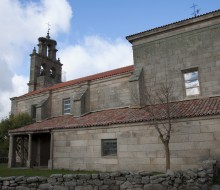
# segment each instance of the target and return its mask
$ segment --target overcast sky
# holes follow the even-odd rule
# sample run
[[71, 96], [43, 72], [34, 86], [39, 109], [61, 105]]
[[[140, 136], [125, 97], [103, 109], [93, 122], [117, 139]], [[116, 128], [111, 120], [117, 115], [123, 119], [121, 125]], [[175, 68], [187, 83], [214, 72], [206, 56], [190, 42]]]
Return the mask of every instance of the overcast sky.
[[180, 1], [174, 0], [68, 0], [0, 0], [0, 67], [0, 119], [9, 115], [11, 104], [9, 98], [23, 94], [28, 92], [27, 84], [29, 80], [30, 54], [38, 42], [37, 39], [41, 36], [46, 36], [47, 30], [47, 23], [49, 22], [51, 26], [51, 38], [57, 40], [58, 56], [63, 64], [63, 69], [66, 73], [66, 79], [69, 80], [104, 71], [132, 64], [133, 61], [131, 45], [126, 41], [125, 37], [132, 34], [188, 18], [192, 17], [193, 8], [189, 8], [195, 3], [202, 14], [220, 9], [220, 0], [184, 0]]

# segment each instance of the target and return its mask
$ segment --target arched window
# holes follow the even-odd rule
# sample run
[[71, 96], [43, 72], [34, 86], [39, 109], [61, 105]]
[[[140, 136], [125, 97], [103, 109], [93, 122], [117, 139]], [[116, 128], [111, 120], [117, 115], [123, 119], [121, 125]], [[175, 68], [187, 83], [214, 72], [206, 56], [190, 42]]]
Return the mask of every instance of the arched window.
[[46, 68], [45, 64], [42, 64], [40, 68], [40, 76], [44, 76], [45, 74], [45, 66]]
[[50, 76], [51, 78], [55, 78], [55, 68], [53, 66], [50, 70]]
[[47, 55], [45, 56], [49, 57], [50, 56], [51, 46], [49, 45], [47, 45]]

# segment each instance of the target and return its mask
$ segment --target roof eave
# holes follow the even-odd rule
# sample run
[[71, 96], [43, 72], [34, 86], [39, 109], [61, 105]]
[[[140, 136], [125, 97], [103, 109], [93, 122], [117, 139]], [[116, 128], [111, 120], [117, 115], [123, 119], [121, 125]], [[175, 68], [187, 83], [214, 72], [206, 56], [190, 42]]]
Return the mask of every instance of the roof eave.
[[194, 25], [199, 23], [204, 22], [208, 20], [215, 19], [220, 17], [220, 10], [217, 10], [206, 14], [204, 14], [200, 16], [194, 17], [177, 22], [173, 23], [163, 26], [152, 29], [142, 32], [138, 33], [128, 36], [126, 36], [126, 39], [131, 43], [135, 41], [143, 38], [147, 38], [153, 36], [163, 33], [168, 32], [172, 30], [176, 30], [183, 27]]

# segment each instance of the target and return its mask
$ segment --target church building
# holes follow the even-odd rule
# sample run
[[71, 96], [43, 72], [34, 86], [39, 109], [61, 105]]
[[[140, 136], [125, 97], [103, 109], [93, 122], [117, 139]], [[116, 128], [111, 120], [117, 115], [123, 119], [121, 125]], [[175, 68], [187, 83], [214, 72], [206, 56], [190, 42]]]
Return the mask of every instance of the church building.
[[[165, 150], [154, 124], [155, 119], [160, 126], [171, 120], [172, 126], [170, 144], [171, 170], [184, 170], [200, 166], [204, 160], [211, 159], [220, 160], [220, 10], [213, 12], [131, 35], [125, 38], [132, 44], [134, 65], [116, 69], [64, 82], [61, 82], [62, 64], [56, 56], [56, 48], [57, 42], [50, 37], [49, 33], [44, 37], [39, 38], [38, 48], [33, 50], [30, 56], [30, 67], [29, 92], [18, 97], [11, 98], [11, 113], [15, 115], [24, 112], [29, 113], [36, 122], [27, 126], [9, 131], [10, 139], [8, 167], [15, 167], [18, 156], [20, 164], [27, 167], [42, 167], [78, 170], [115, 171], [119, 170], [142, 171], [165, 171], [166, 167]], [[169, 101], [170, 109], [169, 118], [165, 113], [164, 106], [161, 102], [153, 101], [161, 87], [172, 83], [174, 91]], [[156, 110], [153, 116], [151, 110]]]

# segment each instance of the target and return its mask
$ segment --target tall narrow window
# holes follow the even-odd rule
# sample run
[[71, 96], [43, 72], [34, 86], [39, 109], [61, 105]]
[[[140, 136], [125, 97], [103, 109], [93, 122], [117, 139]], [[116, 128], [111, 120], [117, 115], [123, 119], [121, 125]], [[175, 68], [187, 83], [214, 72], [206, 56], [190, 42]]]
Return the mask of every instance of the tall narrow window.
[[51, 78], [55, 78], [55, 68], [53, 66], [50, 70], [50, 76]]
[[63, 102], [63, 113], [64, 115], [72, 113], [71, 112], [71, 102], [70, 98], [66, 98], [68, 99], [64, 99]]
[[117, 154], [117, 139], [103, 139], [101, 140], [102, 152], [102, 156], [116, 156]]
[[40, 76], [44, 76], [45, 74], [45, 68], [46, 68], [45, 64], [42, 64], [40, 68]]
[[31, 113], [32, 119], [34, 119], [35, 121], [36, 117], [36, 113], [37, 115], [36, 109], [36, 105], [32, 105], [31, 108]]
[[186, 96], [190, 96], [199, 95], [200, 93], [200, 89], [199, 76], [198, 69], [190, 69], [192, 70], [188, 70], [183, 72], [184, 82], [186, 92]]

